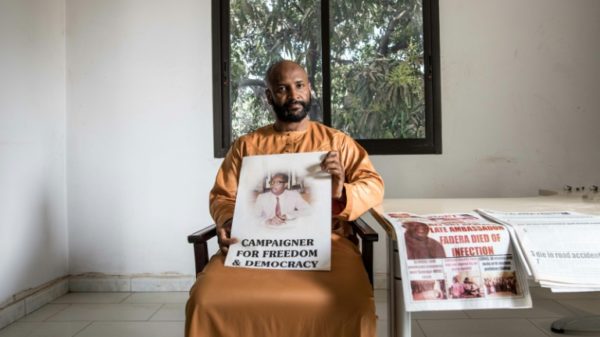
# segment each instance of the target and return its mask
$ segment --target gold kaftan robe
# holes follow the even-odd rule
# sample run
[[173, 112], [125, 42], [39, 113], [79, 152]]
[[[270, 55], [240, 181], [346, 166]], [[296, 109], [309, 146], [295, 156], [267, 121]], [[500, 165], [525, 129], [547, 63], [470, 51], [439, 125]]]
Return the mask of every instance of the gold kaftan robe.
[[383, 197], [383, 181], [374, 169], [365, 150], [344, 133], [315, 122], [310, 122], [306, 131], [278, 132], [270, 125], [239, 138], [232, 146], [222, 164], [210, 195], [210, 212], [217, 225], [221, 225], [233, 217], [234, 206], [243, 156], [322, 151], [337, 151], [345, 171], [346, 206], [333, 204], [338, 214], [334, 216], [332, 240], [332, 260], [331, 271], [299, 271], [234, 268], [223, 267], [224, 258], [221, 254], [214, 255], [191, 289], [186, 309], [186, 323], [185, 332], [187, 337], [354, 337], [374, 337], [376, 321], [372, 290], [357, 247], [345, 237], [351, 232], [344, 220], [354, 220], [370, 208], [380, 203]]

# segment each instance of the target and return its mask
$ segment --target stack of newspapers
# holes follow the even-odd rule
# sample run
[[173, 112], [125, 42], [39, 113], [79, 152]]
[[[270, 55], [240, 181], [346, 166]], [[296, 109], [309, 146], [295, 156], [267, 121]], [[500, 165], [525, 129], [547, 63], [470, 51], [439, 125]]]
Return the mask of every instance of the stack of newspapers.
[[398, 243], [398, 265], [401, 276], [401, 284], [405, 310], [409, 312], [443, 310], [487, 309], [497, 308], [530, 308], [532, 304], [526, 277], [511, 244], [511, 237], [506, 227], [486, 220], [474, 213], [428, 214], [415, 214], [404, 212], [389, 212], [384, 215], [385, 221], [393, 227]]
[[590, 215], [567, 211], [549, 212], [503, 212], [478, 209], [477, 212], [489, 220], [505, 225], [509, 230], [517, 254], [523, 263], [526, 272], [544, 287], [548, 287], [554, 292], [575, 292], [600, 291], [600, 245], [597, 240], [600, 236], [600, 216]]

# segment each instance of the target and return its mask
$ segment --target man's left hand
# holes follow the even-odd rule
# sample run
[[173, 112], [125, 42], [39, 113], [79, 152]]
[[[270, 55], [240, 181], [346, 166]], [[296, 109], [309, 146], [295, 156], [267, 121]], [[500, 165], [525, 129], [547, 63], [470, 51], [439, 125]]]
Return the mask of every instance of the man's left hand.
[[344, 169], [341, 163], [339, 153], [335, 151], [329, 151], [321, 163], [322, 170], [327, 172], [331, 174], [332, 178], [332, 198], [336, 199], [340, 199], [343, 197], [343, 193], [345, 178], [345, 174]]

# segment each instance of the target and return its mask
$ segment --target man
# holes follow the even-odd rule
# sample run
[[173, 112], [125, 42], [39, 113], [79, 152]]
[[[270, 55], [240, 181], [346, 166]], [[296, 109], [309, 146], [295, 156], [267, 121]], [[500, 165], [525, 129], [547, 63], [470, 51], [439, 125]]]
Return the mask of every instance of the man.
[[460, 275], [457, 275], [453, 277], [453, 283], [449, 288], [449, 293], [451, 298], [462, 298], [465, 292], [465, 288], [463, 283], [461, 283], [459, 279]]
[[446, 256], [443, 246], [437, 241], [428, 237], [429, 227], [425, 223], [414, 221], [408, 221], [403, 223], [403, 227], [405, 227], [406, 231], [404, 235], [405, 239], [407, 254], [407, 259], [422, 259], [445, 258]]
[[298, 192], [287, 189], [287, 185], [289, 181], [288, 175], [284, 173], [275, 173], [270, 180], [270, 190], [259, 195], [256, 200], [255, 205], [259, 217], [263, 220], [265, 225], [274, 226], [283, 225], [289, 220], [293, 220], [304, 213], [309, 209], [309, 205]]
[[[222, 164], [209, 197], [211, 214], [216, 222], [220, 254], [214, 255], [191, 289], [186, 309], [186, 337], [221, 336], [269, 337], [273, 336], [374, 337], [376, 320], [372, 290], [362, 264], [360, 253], [355, 245], [346, 238], [352, 233], [345, 220], [354, 220], [370, 208], [380, 203], [383, 197], [383, 181], [374, 169], [365, 150], [344, 133], [309, 120], [308, 115], [311, 93], [308, 77], [303, 68], [294, 62], [283, 60], [269, 67], [266, 77], [267, 86], [266, 95], [276, 115], [276, 122], [239, 138], [232, 146]], [[224, 255], [237, 239], [229, 237], [243, 156], [306, 152], [323, 151], [328, 152], [321, 164], [321, 169], [332, 174], [332, 260], [330, 272], [309, 271], [265, 270], [223, 267]]]
[[464, 281], [463, 281], [465, 293], [464, 294], [465, 297], [481, 297], [480, 289], [478, 285], [474, 282], [469, 279], [469, 277], [465, 277]]

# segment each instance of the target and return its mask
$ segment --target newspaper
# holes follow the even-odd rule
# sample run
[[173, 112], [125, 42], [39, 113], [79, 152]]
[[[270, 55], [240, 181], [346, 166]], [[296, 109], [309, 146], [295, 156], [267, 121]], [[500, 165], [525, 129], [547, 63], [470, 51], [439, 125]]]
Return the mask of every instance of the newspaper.
[[501, 308], [531, 308], [531, 299], [525, 276], [518, 260], [513, 254], [510, 236], [505, 227], [485, 220], [474, 213], [421, 215], [399, 212], [385, 213], [385, 217], [392, 225], [398, 239], [400, 267], [405, 301], [407, 311], [423, 311]]
[[583, 291], [600, 291], [600, 246], [597, 241], [600, 236], [600, 217], [592, 215], [566, 211], [546, 212], [503, 212], [488, 210], [477, 210], [480, 214], [489, 219], [508, 226], [511, 230], [515, 242], [520, 247], [521, 257], [530, 270], [535, 280], [539, 282], [541, 286], [551, 288], [554, 292]]
[[241, 170], [232, 226], [231, 236], [240, 241], [230, 246], [224, 265], [232, 267], [297, 270], [330, 270], [331, 256], [331, 175], [320, 169], [320, 162], [327, 152], [311, 152], [305, 153], [254, 156], [244, 157]]

